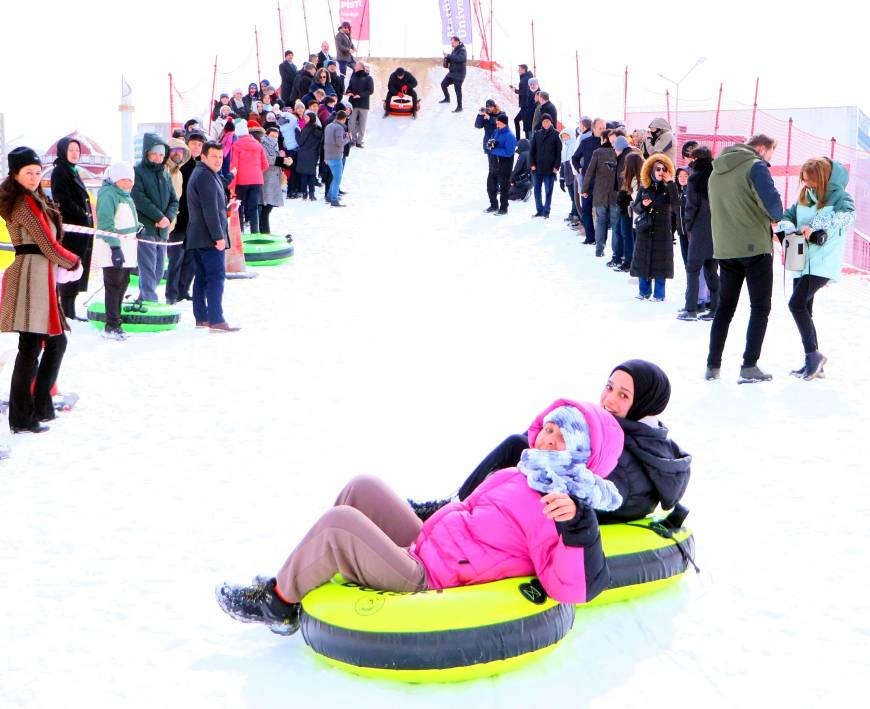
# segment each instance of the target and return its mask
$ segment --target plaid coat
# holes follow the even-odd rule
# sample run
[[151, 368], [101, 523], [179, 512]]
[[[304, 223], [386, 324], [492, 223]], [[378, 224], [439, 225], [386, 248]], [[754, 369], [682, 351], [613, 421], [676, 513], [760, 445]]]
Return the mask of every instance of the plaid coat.
[[3, 275], [0, 309], [0, 332], [25, 332], [58, 335], [69, 328], [57, 301], [54, 266], [73, 270], [79, 264], [79, 257], [61, 246], [57, 239], [59, 228], [57, 221], [48, 214], [39, 200], [28, 195], [18, 201], [7, 221], [11, 241], [14, 246], [36, 245], [41, 253], [16, 254], [15, 259]]

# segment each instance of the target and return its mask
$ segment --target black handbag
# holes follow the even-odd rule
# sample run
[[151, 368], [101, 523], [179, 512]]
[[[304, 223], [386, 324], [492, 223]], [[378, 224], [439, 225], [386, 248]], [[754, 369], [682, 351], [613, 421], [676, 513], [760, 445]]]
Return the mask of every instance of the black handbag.
[[449, 58], [448, 56], [444, 56], [443, 61], [443, 67], [445, 68], [449, 68]]

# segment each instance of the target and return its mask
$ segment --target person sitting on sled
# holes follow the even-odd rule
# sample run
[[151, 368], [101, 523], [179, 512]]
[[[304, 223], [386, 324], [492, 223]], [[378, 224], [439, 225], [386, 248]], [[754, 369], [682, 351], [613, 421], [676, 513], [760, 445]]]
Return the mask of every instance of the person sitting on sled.
[[393, 97], [401, 93], [411, 98], [412, 102], [412, 110], [411, 114], [412, 118], [416, 118], [418, 99], [415, 89], [418, 83], [416, 79], [412, 74], [399, 66], [390, 76], [388, 80], [388, 91], [384, 105], [384, 118], [390, 116], [390, 104]]
[[377, 478], [370, 476], [355, 477], [340, 493], [334, 505], [316, 522], [273, 578], [256, 576], [251, 586], [223, 584], [215, 589], [219, 606], [230, 616], [243, 622], [261, 622], [278, 634], [290, 635], [299, 627], [302, 598], [337, 574], [367, 587], [398, 592], [414, 592], [485, 583], [511, 577], [537, 575], [548, 595], [563, 603], [587, 603], [608, 586], [610, 577], [602, 549], [595, 509], [614, 510], [622, 501], [614, 485], [606, 479], [623, 448], [623, 432], [613, 415], [597, 405], [560, 399], [536, 417], [529, 429], [530, 447], [524, 451], [517, 466], [492, 473], [466, 500], [450, 502], [424, 523], [419, 519], [408, 503]]

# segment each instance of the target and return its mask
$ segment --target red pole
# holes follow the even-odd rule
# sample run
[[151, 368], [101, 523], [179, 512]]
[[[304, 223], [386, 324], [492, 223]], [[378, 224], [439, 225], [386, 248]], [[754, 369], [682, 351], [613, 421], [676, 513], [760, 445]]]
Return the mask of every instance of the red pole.
[[208, 115], [209, 117], [208, 127], [209, 135], [211, 127], [213, 118], [214, 107], [213, 109], [215, 91], [216, 89], [217, 65], [217, 60], [218, 58], [216, 54], [214, 66], [213, 81], [211, 96], [211, 104], [209, 107]]
[[279, 29], [281, 45], [281, 51], [282, 61], [284, 55], [285, 47], [284, 32], [282, 12], [280, 6], [280, 2], [278, 2], [278, 5]]
[[535, 76], [537, 76], [536, 58], [535, 41], [534, 21], [532, 19], [531, 24], [532, 45], [533, 63], [533, 68]]
[[307, 50], [308, 57], [306, 57], [306, 62], [311, 53], [310, 50], [310, 40], [307, 19], [307, 14], [305, 0], [302, 1], [303, 16], [306, 36]]
[[[366, 0], [363, 5], [363, 11], [360, 16], [360, 20], [357, 39], [357, 43], [361, 41], [362, 26], [366, 21], [368, 0]], [[371, 40], [369, 36], [369, 53], [369, 57], [371, 54]], [[371, 31], [369, 21], [369, 32]]]
[[833, 160], [835, 155], [836, 142], [837, 142], [835, 137], [831, 137], [831, 149], [830, 156], [831, 160]]
[[754, 101], [753, 104], [753, 110], [751, 123], [750, 136], [754, 135], [755, 130], [757, 107], [757, 103], [759, 83], [759, 78], [757, 77], [756, 81]]
[[580, 117], [582, 117], [581, 101], [581, 97], [579, 77], [579, 50], [575, 50], [575, 61], [576, 81], [577, 87], [578, 109], [578, 123]]
[[791, 146], [792, 142], [792, 135], [793, 119], [789, 118], [787, 145], [787, 152], [786, 165], [785, 178], [784, 201], [784, 205], [787, 206], [788, 204], [789, 182]]
[[258, 90], [260, 89], [261, 81], [260, 56], [259, 51], [258, 32], [256, 24], [255, 26], [255, 44], [256, 54], [257, 68], [258, 86]]
[[667, 121], [670, 125], [671, 122], [670, 115], [670, 105], [669, 90], [666, 89], [666, 105], [667, 117]]
[[626, 122], [627, 120], [627, 101], [628, 79], [628, 69], [627, 65], [625, 69], [624, 88], [624, 117], [623, 121]]
[[173, 92], [174, 94], [173, 77], [171, 71], [168, 75], [169, 81], [169, 88], [170, 110], [170, 134], [175, 125], [174, 116], [174, 99]]
[[493, 73], [494, 57], [492, 53], [493, 41], [493, 0], [490, 0], [490, 32], [489, 47], [490, 57], [489, 55], [490, 63], [490, 77], [491, 83], [493, 80]]
[[723, 83], [720, 82], [719, 94], [718, 98], [715, 122], [712, 153], [715, 158], [718, 139], [719, 121], [723, 88]]
[[490, 62], [492, 59], [486, 35], [486, 26], [483, 21], [483, 11], [479, 0], [475, 0], [473, 7], [475, 18], [481, 38], [481, 59], [485, 56]]

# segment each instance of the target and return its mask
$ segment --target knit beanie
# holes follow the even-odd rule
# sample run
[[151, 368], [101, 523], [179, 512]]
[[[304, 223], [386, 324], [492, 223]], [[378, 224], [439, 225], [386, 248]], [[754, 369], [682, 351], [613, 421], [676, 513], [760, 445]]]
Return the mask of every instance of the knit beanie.
[[236, 135], [240, 137], [249, 135], [249, 130], [247, 125], [244, 120], [239, 119], [235, 123], [235, 129]]
[[253, 129], [258, 128], [260, 127], [260, 123], [254, 120], [248, 120], [246, 125], [249, 130]]
[[549, 412], [543, 419], [544, 423], [553, 423], [559, 427], [566, 447], [566, 451], [573, 451], [584, 452], [587, 460], [591, 449], [588, 429], [582, 416], [577, 408], [570, 406], [560, 406]]
[[618, 151], [623, 151], [629, 147], [629, 143], [627, 139], [623, 136], [618, 136], [615, 142], [614, 148]]
[[119, 162], [111, 165], [106, 172], [106, 177], [111, 183], [115, 184], [119, 181], [124, 179], [135, 180], [135, 172], [133, 167], [131, 164], [124, 162]]
[[166, 147], [161, 143], [157, 143], [147, 149], [148, 154], [158, 154], [165, 157], [166, 153]]
[[654, 415], [660, 415], [665, 409], [669, 401], [671, 390], [669, 379], [662, 369], [650, 362], [639, 359], [634, 359], [625, 362], [614, 368], [614, 372], [618, 370], [624, 371], [632, 377], [634, 385], [634, 399], [626, 415], [627, 419], [637, 421], [647, 416]]
[[38, 154], [33, 149], [23, 146], [12, 150], [8, 155], [9, 174], [13, 175], [17, 174], [23, 168], [30, 165], [37, 165], [41, 167], [42, 164]]

